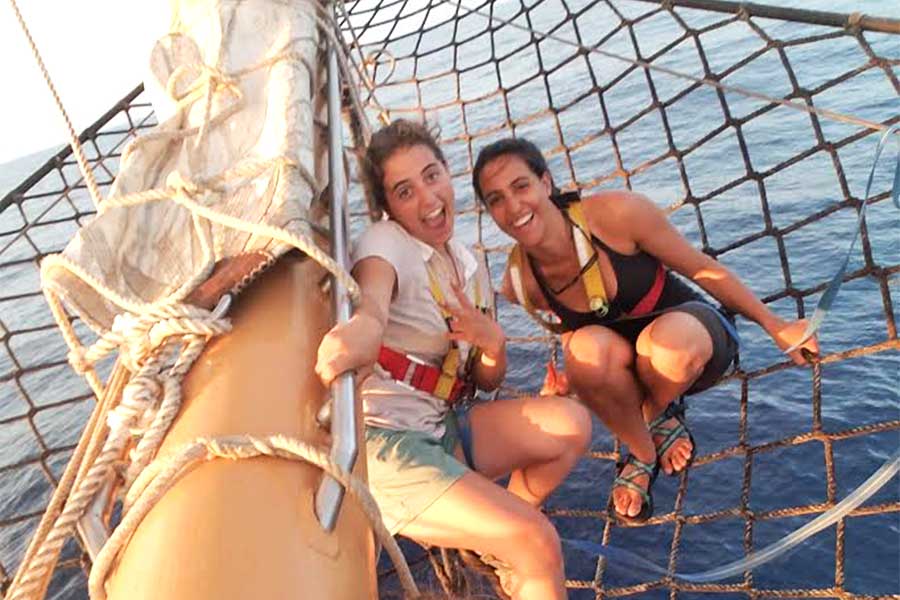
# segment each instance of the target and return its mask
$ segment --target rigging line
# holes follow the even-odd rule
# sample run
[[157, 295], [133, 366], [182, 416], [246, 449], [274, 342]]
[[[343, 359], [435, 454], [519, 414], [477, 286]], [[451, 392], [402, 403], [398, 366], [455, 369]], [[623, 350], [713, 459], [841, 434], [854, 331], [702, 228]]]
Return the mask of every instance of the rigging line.
[[[83, 177], [69, 185], [66, 180], [62, 172], [62, 166], [54, 168], [60, 171], [60, 175], [66, 185], [57, 198], [34, 218], [29, 221], [24, 214], [24, 209], [19, 209], [23, 211], [24, 226], [0, 249], [0, 257], [15, 243], [29, 232], [33, 228], [39, 225], [44, 225], [43, 218], [64, 200], [68, 199], [70, 204], [75, 212], [75, 219], [82, 217], [89, 217], [97, 213], [80, 213], [80, 211], [68, 194], [78, 190], [81, 182], [85, 181]], [[98, 136], [95, 130], [109, 121], [109, 120], [123, 112], [127, 113], [128, 109], [134, 107], [131, 103], [139, 96], [129, 94], [126, 106], [119, 106], [126, 102], [126, 99], [121, 100], [114, 108], [118, 108], [118, 110], [108, 112], [96, 122], [93, 125], [89, 126], [87, 131], [94, 131], [95, 137], [88, 138], [95, 143]], [[109, 149], [109, 152], [113, 152], [120, 148], [127, 139], [127, 133], [126, 136]], [[140, 129], [147, 121], [150, 115], [141, 119], [134, 127], [134, 131]], [[107, 155], [98, 157], [98, 162], [102, 167], [104, 161], [111, 156]], [[22, 194], [20, 205], [31, 198]], [[0, 206], [0, 213], [7, 209], [9, 205], [4, 206]], [[53, 170], [51, 169], [44, 173], [41, 177], [45, 176]], [[104, 166], [112, 178], [116, 177]], [[60, 157], [59, 153], [56, 158]]]
[[[704, 583], [717, 581], [749, 571], [782, 555], [815, 534], [838, 522], [878, 491], [900, 471], [900, 451], [896, 451], [881, 467], [840, 502], [827, 510], [808, 523], [784, 536], [779, 540], [743, 558], [709, 570], [693, 573], [671, 572], [671, 578], [693, 583]], [[642, 570], [656, 575], [669, 576], [669, 570], [630, 551], [610, 546], [605, 546], [584, 540], [563, 538], [563, 541], [581, 550], [598, 555], [605, 561], [613, 560], [617, 562], [617, 566], [629, 566], [629, 572], [633, 574], [635, 570]]]
[[775, 98], [742, 87], [725, 84], [708, 78], [700, 78], [642, 60], [629, 58], [595, 47], [582, 45], [557, 35], [543, 32], [515, 23], [510, 20], [486, 14], [477, 9], [471, 9], [462, 4], [460, 0], [441, 0], [441, 2], [458, 7], [489, 21], [500, 23], [520, 30], [543, 39], [549, 39], [578, 49], [583, 52], [590, 52], [652, 71], [656, 71], [695, 83], [712, 87], [724, 92], [729, 92], [760, 100], [810, 114], [814, 114], [835, 121], [858, 125], [874, 131], [886, 131], [890, 126], [837, 112], [788, 100]]
[[[378, 109], [380, 114], [387, 114], [387, 111], [375, 96], [376, 83], [368, 74], [365, 69], [367, 59], [364, 54], [355, 29], [351, 22], [350, 15], [347, 9], [345, 0], [334, 0], [335, 5], [339, 8], [342, 17], [346, 23], [352, 41], [352, 45], [359, 57], [359, 63], [356, 63], [351, 57], [351, 52], [345, 52], [348, 63], [353, 65], [358, 74], [362, 80], [369, 93], [369, 97], [367, 101], [373, 102]], [[363, 122], [366, 129], [364, 136], [367, 141], [371, 136], [371, 127], [367, 117], [364, 116]], [[335, 26], [340, 31], [339, 25], [335, 21]]]
[[[352, 107], [352, 111], [359, 115], [367, 142], [371, 134], [371, 127], [366, 116], [359, 94], [358, 86], [351, 85], [353, 72], [356, 71], [358, 76], [364, 77], [357, 66], [351, 61], [333, 10], [331, 16], [316, 14], [315, 18], [322, 32], [332, 43], [335, 50], [341, 72], [347, 82], [346, 88], [350, 98]], [[324, 13], [325, 9], [320, 7], [317, 12]], [[379, 104], [379, 110], [386, 110]]]
[[[891, 133], [900, 133], [900, 125], [894, 125], [883, 133], [876, 149], [873, 161], [868, 177], [864, 195], [860, 205], [859, 212], [854, 233], [841, 264], [829, 282], [816, 307], [800, 340], [783, 352], [788, 353], [796, 350], [816, 333], [823, 323], [831, 308], [843, 283], [843, 279], [847, 269], [862, 228], [874, 178], [879, 159]], [[899, 148], [895, 162], [891, 195], [893, 205], [900, 211], [900, 150]]]
[[95, 206], [95, 208], [99, 208], [102, 201], [102, 197], [92, 171], [88, 164], [77, 135], [49, 74], [35, 42], [15, 0], [9, 0], [18, 22], [27, 40], [33, 55], [64, 121], [70, 139], [70, 143], [82, 173]]

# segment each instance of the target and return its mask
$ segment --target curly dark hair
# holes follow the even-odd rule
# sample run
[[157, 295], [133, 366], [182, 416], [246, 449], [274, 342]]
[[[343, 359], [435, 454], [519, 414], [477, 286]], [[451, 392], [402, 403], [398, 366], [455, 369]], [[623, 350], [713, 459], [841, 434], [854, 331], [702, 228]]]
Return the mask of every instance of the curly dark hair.
[[432, 151], [437, 159], [446, 166], [446, 160], [434, 134], [425, 124], [419, 123], [404, 119], [398, 119], [374, 133], [368, 145], [362, 165], [362, 179], [364, 185], [374, 200], [377, 207], [382, 210], [386, 210], [387, 205], [383, 179], [384, 175], [383, 165], [396, 151], [418, 145], [424, 145]]

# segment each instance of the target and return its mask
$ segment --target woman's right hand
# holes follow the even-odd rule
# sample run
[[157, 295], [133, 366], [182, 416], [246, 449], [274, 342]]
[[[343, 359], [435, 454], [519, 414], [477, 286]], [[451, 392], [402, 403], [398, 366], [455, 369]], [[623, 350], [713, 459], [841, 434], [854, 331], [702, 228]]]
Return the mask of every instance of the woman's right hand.
[[377, 360], [382, 336], [382, 325], [376, 318], [364, 313], [357, 313], [349, 321], [334, 326], [323, 338], [319, 346], [315, 371], [323, 383], [327, 388], [340, 374], [372, 364]]
[[[780, 319], [770, 328], [769, 332], [778, 347], [783, 351], [799, 343], [803, 338], [808, 324], [807, 320], [803, 319], [789, 322]], [[802, 365], [808, 362], [801, 352], [807, 350], [813, 354], [818, 355], [820, 351], [818, 344], [817, 336], [814, 335], [800, 345], [800, 347], [789, 355], [795, 364]]]
[[387, 320], [387, 313], [396, 280], [394, 268], [385, 259], [378, 257], [368, 257], [359, 261], [352, 271], [363, 293], [354, 315], [345, 323], [335, 325], [323, 338], [319, 346], [315, 371], [323, 383], [328, 387], [335, 378], [346, 372], [373, 364], [378, 357]]

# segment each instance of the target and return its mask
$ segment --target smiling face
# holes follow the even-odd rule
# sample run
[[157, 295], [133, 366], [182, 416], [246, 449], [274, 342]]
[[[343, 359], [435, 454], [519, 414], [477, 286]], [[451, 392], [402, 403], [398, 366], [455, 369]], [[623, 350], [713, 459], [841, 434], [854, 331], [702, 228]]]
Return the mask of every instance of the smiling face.
[[426, 145], [418, 144], [397, 149], [382, 163], [383, 175], [382, 182], [385, 194], [386, 206], [389, 215], [416, 238], [435, 248], [441, 248], [453, 235], [454, 193], [449, 173], [445, 164]]
[[550, 199], [552, 184], [548, 171], [541, 176], [536, 175], [524, 160], [515, 154], [504, 154], [492, 159], [484, 165], [478, 178], [483, 200], [490, 214], [500, 228], [525, 248], [531, 247], [541, 242], [546, 234], [547, 216], [556, 210]]

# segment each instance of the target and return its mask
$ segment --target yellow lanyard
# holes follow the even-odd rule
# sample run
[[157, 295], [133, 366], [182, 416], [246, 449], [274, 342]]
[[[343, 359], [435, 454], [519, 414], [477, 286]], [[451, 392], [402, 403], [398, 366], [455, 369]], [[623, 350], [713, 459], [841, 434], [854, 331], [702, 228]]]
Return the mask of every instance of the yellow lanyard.
[[[461, 362], [461, 355], [458, 344], [453, 341], [450, 350], [444, 358], [441, 368], [441, 375], [435, 388], [434, 395], [445, 399], [450, 396]], [[430, 265], [426, 262], [426, 270], [428, 274], [430, 291], [441, 312], [449, 331], [451, 315], [444, 307], [446, 303], [442, 289]], [[480, 309], [481, 298], [480, 283], [476, 275], [475, 282], [475, 304]], [[473, 345], [469, 350], [466, 360], [466, 376], [476, 353], [475, 349]]]
[[581, 279], [588, 301], [590, 309], [602, 317], [608, 313], [609, 305], [599, 265], [595, 259], [589, 267], [588, 265], [594, 258], [595, 250], [590, 241], [590, 235], [580, 202], [573, 202], [566, 210], [573, 223], [573, 237], [580, 267], [583, 271]]
[[[598, 313], [601, 317], [608, 313], [609, 306], [598, 261], [594, 259], [595, 251], [591, 243], [580, 202], [573, 202], [567, 209], [567, 213], [572, 222], [573, 237], [579, 262], [582, 272], [580, 276], [591, 310]], [[526, 259], [520, 246], [516, 243], [510, 252], [508, 262], [512, 286], [519, 303], [538, 323], [553, 333], [561, 333], [566, 330], [561, 323], [544, 318], [532, 304], [524, 288], [524, 279], [522, 274], [523, 264]]]

